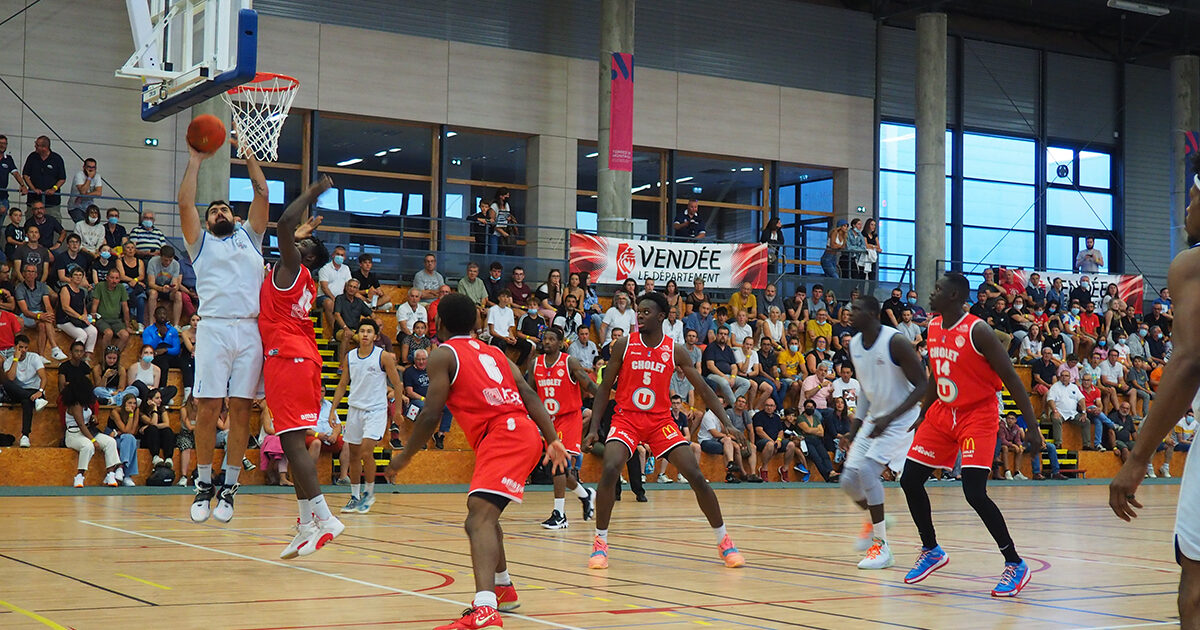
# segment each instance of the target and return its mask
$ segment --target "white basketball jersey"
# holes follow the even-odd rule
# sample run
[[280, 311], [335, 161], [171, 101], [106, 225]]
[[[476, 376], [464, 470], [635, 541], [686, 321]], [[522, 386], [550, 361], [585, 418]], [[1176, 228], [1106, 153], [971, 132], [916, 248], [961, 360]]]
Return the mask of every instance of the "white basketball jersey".
[[243, 227], [237, 227], [233, 234], [222, 239], [214, 236], [205, 229], [195, 248], [195, 252], [189, 247], [196, 276], [196, 289], [200, 302], [198, 313], [203, 318], [256, 318], [259, 314], [259, 295], [265, 274], [264, 260], [261, 252], [262, 236], [255, 237]]
[[[1185, 556], [1193, 560], [1200, 560], [1200, 459], [1196, 462], [1191, 461], [1193, 457], [1200, 458], [1200, 455], [1195, 455], [1189, 450], [1186, 461], [1179, 493], [1175, 531], [1177, 544]], [[1200, 391], [1192, 400], [1192, 408], [1195, 413], [1200, 414]]]
[[901, 368], [893, 361], [890, 351], [890, 343], [893, 336], [901, 333], [893, 328], [883, 325], [873, 346], [868, 349], [863, 346], [862, 333], [855, 334], [850, 343], [850, 355], [862, 392], [869, 404], [868, 415], [872, 418], [887, 414], [895, 410], [914, 389]]
[[373, 410], [387, 407], [387, 377], [381, 365], [381, 359], [382, 349], [373, 346], [371, 353], [365, 358], [359, 358], [359, 352], [357, 348], [351, 349], [347, 354], [347, 360], [350, 378], [350, 390], [348, 400], [348, 406], [363, 410]]

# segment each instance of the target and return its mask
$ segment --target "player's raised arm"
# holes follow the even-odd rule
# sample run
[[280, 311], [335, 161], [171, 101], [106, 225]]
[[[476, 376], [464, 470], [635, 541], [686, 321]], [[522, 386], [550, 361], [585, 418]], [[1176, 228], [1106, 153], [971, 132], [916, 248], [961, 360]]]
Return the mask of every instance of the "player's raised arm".
[[568, 369], [573, 379], [594, 396], [598, 389], [598, 385], [591, 377], [587, 371], [583, 368], [581, 363], [575, 358], [567, 355], [568, 361]]
[[[1008, 355], [1007, 351], [1003, 348], [990, 327], [977, 322], [971, 329], [970, 333], [973, 345], [977, 348], [1000, 378], [1017, 405], [1026, 422], [1036, 426], [1037, 420], [1029, 396]], [[1040, 453], [1044, 445], [1044, 438], [1039, 429], [1031, 438], [1030, 443], [1034, 452]]]
[[[266, 178], [253, 151], [248, 151], [245, 160], [253, 191], [253, 198], [248, 211], [247, 222], [252, 232], [262, 235], [267, 230], [269, 219], [269, 190]], [[237, 147], [238, 140], [233, 137], [230, 142]]]
[[202, 153], [188, 145], [189, 159], [181, 181], [177, 199], [180, 215], [180, 225], [186, 243], [190, 245], [195, 243], [202, 237], [203, 229], [195, 203], [199, 167], [203, 161], [213, 156], [213, 153]]
[[457, 371], [457, 361], [454, 351], [447, 346], [439, 346], [429, 353], [427, 368], [429, 384], [423, 407], [415, 419], [413, 428], [409, 438], [401, 451], [393, 455], [385, 473], [386, 477], [390, 480], [411, 461], [412, 457], [429, 441], [438, 426], [449, 395], [451, 383], [451, 375]]
[[[893, 335], [889, 343], [889, 347], [892, 358], [902, 370], [906, 378], [914, 388], [896, 409], [887, 412], [875, 420], [875, 428], [869, 436], [873, 438], [881, 435], [888, 426], [899, 416], [905, 413], [925, 397], [928, 387], [928, 380], [925, 368], [913, 345], [906, 339], [899, 335]], [[859, 396], [860, 409], [866, 404], [866, 398]], [[858, 409], [855, 414], [865, 416], [865, 412], [860, 413]]]
[[544, 461], [551, 462], [553, 473], [564, 472], [567, 468], [567, 453], [565, 447], [558, 438], [552, 418], [531, 384], [521, 377], [520, 369], [510, 360], [509, 366], [523, 401], [526, 411], [538, 427], [546, 444], [546, 456]]
[[593, 420], [584, 441], [584, 449], [589, 451], [591, 447], [599, 438], [599, 420], [603, 415], [610, 401], [612, 391], [621, 368], [629, 337], [623, 337], [612, 343], [610, 354], [610, 360], [604, 367], [601, 381], [594, 395], [593, 408], [592, 407]]
[[1200, 321], [1200, 247], [1181, 252], [1171, 264], [1168, 274], [1168, 285], [1180, 323], [1173, 328], [1171, 338], [1174, 348], [1171, 359], [1166, 365], [1152, 407], [1138, 430], [1139, 435], [1130, 456], [1110, 484], [1110, 506], [1116, 515], [1126, 521], [1137, 516], [1132, 507], [1143, 507], [1133, 496], [1144, 477], [1147, 464], [1166, 435], [1186, 413], [1200, 385], [1200, 336], [1194, 323]]
[[296, 246], [295, 233], [303, 220], [304, 215], [310, 205], [326, 190], [332, 186], [332, 180], [326, 175], [311, 185], [298, 197], [289, 204], [280, 217], [277, 226], [278, 247], [280, 254], [280, 261], [275, 265], [273, 276], [276, 286], [289, 286], [295, 281], [301, 265], [301, 254]]
[[745, 442], [745, 436], [733, 427], [719, 399], [692, 362], [688, 353], [682, 345], [675, 343], [674, 348], [674, 361], [676, 366], [684, 375], [693, 386], [694, 390], [699, 393], [707, 408], [713, 412], [721, 422], [725, 432], [735, 437], [741, 435], [739, 442]]

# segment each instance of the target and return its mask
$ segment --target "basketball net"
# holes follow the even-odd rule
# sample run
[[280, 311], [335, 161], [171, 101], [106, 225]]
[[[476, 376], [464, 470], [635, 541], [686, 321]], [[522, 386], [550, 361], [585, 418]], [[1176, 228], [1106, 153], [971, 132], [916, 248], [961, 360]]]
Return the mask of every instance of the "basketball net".
[[275, 162], [278, 158], [278, 145], [280, 134], [299, 84], [297, 79], [284, 75], [269, 73], [259, 73], [253, 80], [230, 90], [221, 96], [231, 109], [231, 121], [238, 138], [238, 157], [245, 158], [252, 153], [261, 162]]

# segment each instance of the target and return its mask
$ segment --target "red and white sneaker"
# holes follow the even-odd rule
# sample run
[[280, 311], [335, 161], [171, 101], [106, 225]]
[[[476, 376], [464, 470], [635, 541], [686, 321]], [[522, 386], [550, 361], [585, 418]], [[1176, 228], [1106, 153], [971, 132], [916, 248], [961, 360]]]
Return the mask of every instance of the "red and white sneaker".
[[494, 590], [498, 603], [497, 609], [502, 612], [509, 612], [519, 607], [518, 595], [514, 586], [510, 584], [508, 585], [495, 585]]
[[497, 609], [487, 606], [465, 609], [461, 618], [449, 624], [438, 626], [433, 630], [471, 630], [488, 627], [504, 627]]
[[307, 540], [298, 547], [298, 556], [303, 557], [318, 551], [344, 531], [345, 527], [343, 523], [335, 517], [323, 520], [314, 517], [312, 528], [308, 530], [309, 536]]

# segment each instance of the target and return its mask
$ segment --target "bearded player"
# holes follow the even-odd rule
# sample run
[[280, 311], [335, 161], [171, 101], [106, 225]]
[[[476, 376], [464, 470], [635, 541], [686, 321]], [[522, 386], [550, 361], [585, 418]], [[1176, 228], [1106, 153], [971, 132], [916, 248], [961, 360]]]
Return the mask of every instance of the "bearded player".
[[333, 182], [325, 175], [288, 206], [278, 220], [277, 234], [280, 259], [272, 268], [261, 287], [259, 325], [264, 350], [263, 369], [266, 401], [274, 416], [274, 427], [285, 455], [290, 463], [299, 513], [298, 533], [280, 555], [283, 560], [308, 555], [320, 549], [344, 530], [344, 525], [332, 514], [319, 486], [315, 463], [309, 455], [305, 439], [308, 432], [317, 426], [323, 395], [321, 376], [322, 361], [317, 348], [313, 324], [309, 315], [316, 293], [316, 285], [308, 268], [321, 262], [325, 247], [306, 233], [311, 229], [300, 228], [303, 215], [309, 207]]
[[551, 327], [544, 332], [542, 338], [543, 355], [535, 361], [528, 378], [530, 385], [536, 388], [549, 413], [553, 416], [555, 429], [570, 457], [569, 469], [554, 475], [554, 508], [549, 518], [540, 524], [543, 528], [553, 530], [568, 528], [565, 512], [565, 490], [571, 490], [582, 503], [584, 521], [590, 520], [594, 513], [595, 491], [578, 483], [577, 477], [582, 461], [581, 441], [583, 424], [581, 387], [585, 387], [594, 395], [598, 387], [596, 382], [592, 380], [577, 359], [561, 352], [564, 334], [561, 328]]
[[[616, 405], [604, 450], [603, 472], [597, 490], [596, 531], [588, 568], [603, 569], [608, 567], [608, 530], [618, 478], [638, 444], [647, 444], [656, 458], [666, 458], [688, 481], [714, 533], [720, 556], [727, 567], [736, 568], [744, 565], [744, 559], [726, 532], [718, 500], [671, 415], [670, 398], [670, 379], [676, 368], [680, 369], [729, 433], [738, 437], [717, 397], [692, 363], [685, 349], [663, 333], [662, 326], [670, 307], [663, 294], [651, 292], [639, 296], [637, 307], [638, 331], [614, 342], [609, 363], [605, 367], [602, 381], [595, 396], [593, 417], [598, 418], [608, 405], [614, 385], [616, 389]], [[587, 451], [598, 439], [598, 422], [592, 422], [585, 444]], [[745, 447], [745, 438], [742, 434], [737, 440]]]
[[[1184, 222], [1189, 248], [1176, 256], [1168, 269], [1168, 285], [1174, 298], [1175, 320], [1171, 338], [1175, 349], [1164, 370], [1153, 406], [1139, 429], [1135, 447], [1110, 485], [1110, 506], [1116, 515], [1126, 521], [1137, 515], [1134, 509], [1144, 507], [1134, 496], [1157, 447], [1189, 408], [1200, 413], [1200, 330], [1200, 195], [1200, 158], [1192, 163], [1194, 175]], [[1189, 453], [1180, 488], [1175, 526], [1175, 556], [1182, 569], [1178, 594], [1178, 609], [1182, 628], [1189, 630], [1200, 628], [1200, 462], [1191, 462]]]
[[509, 611], [519, 606], [517, 593], [508, 574], [499, 517], [510, 502], [521, 503], [527, 478], [545, 451], [544, 461], [550, 462], [555, 473], [565, 470], [567, 454], [544, 404], [500, 349], [470, 337], [478, 317], [477, 305], [464, 294], [452, 293], [440, 299], [436, 321], [439, 337], [445, 341], [430, 353], [427, 370], [430, 383], [423, 408], [414, 421], [412, 433], [403, 450], [393, 455], [385, 475], [392, 481], [437, 430], [443, 408], [448, 406], [477, 455], [467, 500], [468, 514], [465, 525], [470, 544], [476, 593], [472, 605], [461, 618], [436, 630], [456, 630], [503, 626], [497, 610]]
[[[914, 566], [905, 577], [905, 583], [918, 583], [949, 562], [949, 557], [937, 544], [928, 495], [924, 486], [935, 468], [952, 469], [960, 450], [962, 455], [962, 488], [967, 501], [979, 515], [1004, 556], [1005, 566], [1001, 579], [992, 592], [993, 597], [1015, 597], [1031, 579], [1029, 566], [1017, 553], [1001, 511], [987, 495], [986, 487], [995, 449], [999, 411], [998, 392], [1003, 381], [1025, 418], [1031, 421], [1035, 418], [1027, 391], [993, 330], [983, 321], [963, 310], [971, 289], [964, 275], [952, 272], [938, 279], [930, 303], [934, 313], [928, 324], [929, 359], [935, 386], [928, 389], [915, 425], [916, 432], [901, 479], [910, 512], [920, 534], [923, 548]], [[1045, 440], [1035, 426], [1029, 433], [1033, 452], [1041, 452]]]

